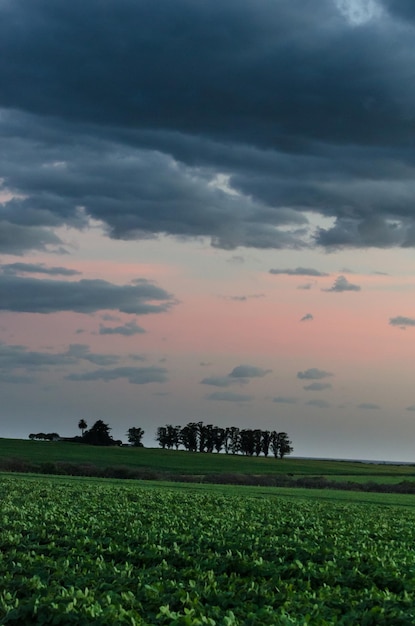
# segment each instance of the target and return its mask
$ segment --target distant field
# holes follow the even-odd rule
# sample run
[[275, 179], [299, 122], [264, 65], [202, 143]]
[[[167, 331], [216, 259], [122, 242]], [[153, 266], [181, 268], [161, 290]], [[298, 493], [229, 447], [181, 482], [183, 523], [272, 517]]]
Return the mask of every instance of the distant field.
[[89, 446], [81, 444], [62, 442], [45, 442], [10, 439], [0, 439], [0, 464], [7, 459], [18, 459], [38, 465], [48, 463], [69, 463], [79, 465], [93, 465], [100, 468], [113, 467], [120, 467], [138, 469], [146, 469], [173, 475], [192, 475], [205, 476], [215, 474], [269, 475], [320, 476], [341, 481], [394, 483], [406, 480], [415, 480], [415, 465], [394, 465], [357, 462], [286, 458], [281, 460], [270, 457], [250, 457], [235, 455], [199, 453], [191, 453], [184, 451], [163, 450], [155, 448], [108, 447]]

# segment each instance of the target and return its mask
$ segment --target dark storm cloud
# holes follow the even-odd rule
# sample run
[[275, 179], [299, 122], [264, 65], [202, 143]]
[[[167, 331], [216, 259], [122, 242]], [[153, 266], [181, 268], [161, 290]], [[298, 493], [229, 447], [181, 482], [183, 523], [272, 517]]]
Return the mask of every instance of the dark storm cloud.
[[133, 285], [116, 285], [103, 280], [57, 281], [2, 275], [0, 279], [0, 310], [6, 310], [20, 312], [52, 313], [60, 311], [71, 311], [83, 313], [89, 313], [104, 309], [115, 310], [140, 315], [167, 311], [173, 304], [171, 297], [166, 291], [143, 279]]
[[278, 275], [280, 274], [302, 276], [323, 277], [329, 276], [329, 274], [312, 268], [306, 268], [298, 267], [294, 269], [270, 269], [268, 273]]
[[403, 316], [397, 316], [389, 319], [389, 325], [402, 327], [411, 326], [415, 326], [415, 318], [411, 318]]
[[61, 239], [48, 229], [34, 226], [23, 226], [11, 223], [3, 219], [2, 214], [2, 209], [0, 203], [0, 252], [4, 254], [10, 254], [21, 255], [28, 250], [50, 250], [52, 248], [59, 251], [59, 248], [62, 243]]
[[66, 378], [72, 381], [97, 381], [99, 380], [107, 382], [119, 379], [126, 379], [129, 383], [134, 384], [162, 383], [167, 381], [167, 369], [159, 367], [120, 367], [112, 369], [101, 369], [90, 372], [78, 374], [69, 374]]
[[207, 396], [207, 399], [212, 400], [220, 401], [239, 402], [247, 402], [252, 400], [254, 396], [250, 395], [241, 394], [230, 392], [215, 392]]
[[[384, 0], [384, 14], [354, 28], [332, 0], [293, 0], [289, 2], [234, 0], [211, 2], [123, 0], [91, 1], [39, 0], [2, 0], [0, 7], [0, 131], [0, 169], [4, 191], [16, 195], [0, 204], [0, 251], [21, 254], [27, 249], [46, 249], [51, 245], [62, 245], [49, 229], [65, 224], [83, 227], [90, 216], [103, 222], [110, 236], [127, 239], [162, 233], [180, 236], [208, 236], [213, 244], [230, 250], [240, 245], [262, 248], [302, 247], [316, 244], [331, 248], [350, 246], [415, 246], [413, 200], [415, 189], [413, 146], [415, 85], [412, 79], [415, 62], [413, 6], [409, 1]], [[331, 224], [314, 231], [304, 211], [331, 217]], [[233, 196], [214, 184], [218, 174], [226, 174]]]
[[37, 264], [31, 263], [15, 262], [17, 263], [6, 264], [0, 265], [0, 269], [3, 273], [12, 274], [30, 273], [45, 274], [53, 276], [57, 275], [68, 276], [73, 276], [82, 274], [79, 271], [63, 267], [48, 267], [41, 263]]
[[317, 368], [310, 368], [304, 371], [299, 371], [297, 374], [297, 378], [301, 380], [319, 380], [324, 378], [333, 376], [333, 374], [324, 370], [321, 370]]
[[335, 281], [331, 288], [323, 289], [323, 291], [330, 292], [335, 292], [356, 291], [360, 291], [361, 287], [358, 285], [350, 283], [344, 276], [339, 276]]
[[129, 337], [138, 334], [142, 334], [146, 332], [143, 328], [137, 325], [135, 321], [131, 321], [121, 326], [112, 327], [100, 326], [99, 335], [113, 335], [115, 334]]

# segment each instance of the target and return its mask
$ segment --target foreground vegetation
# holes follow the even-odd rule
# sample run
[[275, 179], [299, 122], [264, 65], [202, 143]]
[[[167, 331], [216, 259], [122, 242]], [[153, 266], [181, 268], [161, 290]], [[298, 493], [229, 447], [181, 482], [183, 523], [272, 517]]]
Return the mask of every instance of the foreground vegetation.
[[340, 624], [407, 625], [415, 623], [413, 596], [415, 589], [415, 511], [411, 496], [399, 496], [405, 507], [347, 503], [285, 497], [272, 490], [205, 486], [173, 488], [146, 483], [39, 477], [35, 479], [16, 475], [0, 477], [1, 516], [0, 533], [2, 557], [1, 561], [0, 622], [4, 624], [60, 624], [201, 625], [325, 625]]

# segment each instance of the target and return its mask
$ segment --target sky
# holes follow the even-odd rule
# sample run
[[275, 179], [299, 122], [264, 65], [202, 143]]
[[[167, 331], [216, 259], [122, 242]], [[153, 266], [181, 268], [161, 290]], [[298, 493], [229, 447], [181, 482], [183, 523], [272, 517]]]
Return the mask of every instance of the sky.
[[415, 3], [411, 0], [71, 0], [0, 0], [0, 436], [26, 438], [30, 432], [57, 432], [62, 436], [79, 435], [78, 420], [104, 420], [124, 442], [129, 427], [143, 427], [145, 445], [154, 447], [157, 426], [201, 421], [212, 425], [287, 431], [297, 456], [415, 462], [415, 142]]

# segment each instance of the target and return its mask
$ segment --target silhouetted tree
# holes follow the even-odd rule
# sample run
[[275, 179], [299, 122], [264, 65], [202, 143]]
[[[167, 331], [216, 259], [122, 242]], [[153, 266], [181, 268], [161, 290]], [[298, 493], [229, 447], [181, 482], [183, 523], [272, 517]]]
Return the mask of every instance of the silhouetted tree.
[[228, 449], [231, 453], [235, 455], [241, 451], [241, 438], [240, 429], [237, 427], [231, 427], [227, 429], [228, 433]]
[[264, 453], [265, 457], [267, 457], [269, 453], [269, 449], [271, 444], [271, 435], [270, 431], [262, 431], [261, 434], [262, 452]]
[[56, 441], [60, 439], [60, 438], [59, 434], [54, 432], [50, 433], [45, 433], [42, 432], [38, 433], [33, 433], [29, 434], [29, 439], [31, 440], [35, 440], [35, 439], [39, 440], [48, 441]]
[[84, 432], [87, 427], [87, 424], [85, 420], [83, 419], [81, 419], [78, 423], [78, 428], [81, 429], [82, 436], [84, 436]]
[[289, 439], [287, 433], [283, 432], [278, 434], [276, 431], [272, 431], [271, 436], [271, 448], [276, 459], [277, 458], [282, 458], [289, 454], [293, 451], [291, 444], [292, 443]]
[[226, 430], [223, 428], [218, 427], [214, 427], [213, 440], [214, 438], [214, 448], [218, 454], [219, 454], [224, 446], [226, 438]]
[[144, 430], [142, 428], [138, 427], [133, 427], [128, 430], [127, 434], [129, 443], [133, 445], [135, 447], [143, 447], [142, 438], [144, 434]]
[[89, 444], [94, 445], [106, 446], [115, 445], [115, 443], [109, 432], [111, 428], [101, 420], [97, 420], [94, 424], [90, 429], [85, 432], [83, 438], [84, 442]]
[[254, 451], [256, 456], [259, 456], [262, 451], [262, 432], [260, 429], [256, 429], [253, 431], [254, 447]]
[[180, 434], [180, 441], [187, 451], [197, 452], [198, 447], [198, 423], [191, 422], [181, 429]]
[[254, 432], [252, 429], [244, 429], [240, 431], [240, 449], [243, 454], [250, 456], [254, 454], [255, 445]]
[[162, 426], [157, 428], [156, 438], [156, 441], [158, 441], [160, 446], [164, 449], [167, 447], [168, 438], [167, 435], [167, 427]]

